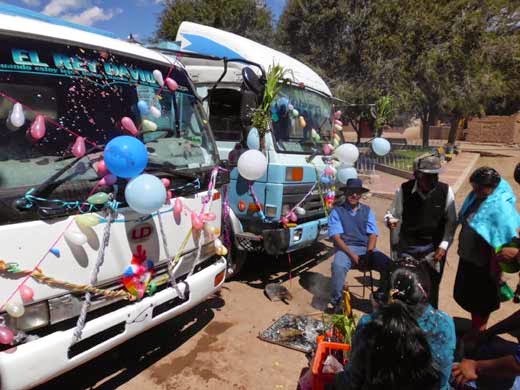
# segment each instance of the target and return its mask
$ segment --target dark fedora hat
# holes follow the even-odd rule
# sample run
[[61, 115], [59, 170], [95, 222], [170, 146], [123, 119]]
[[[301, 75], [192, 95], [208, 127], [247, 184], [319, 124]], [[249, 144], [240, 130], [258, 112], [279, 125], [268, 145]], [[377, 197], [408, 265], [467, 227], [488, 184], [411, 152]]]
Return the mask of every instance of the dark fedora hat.
[[371, 191], [363, 186], [362, 180], [357, 178], [352, 178], [347, 180], [347, 182], [345, 186], [339, 187], [339, 190], [344, 192], [347, 193], [357, 193], [361, 194]]

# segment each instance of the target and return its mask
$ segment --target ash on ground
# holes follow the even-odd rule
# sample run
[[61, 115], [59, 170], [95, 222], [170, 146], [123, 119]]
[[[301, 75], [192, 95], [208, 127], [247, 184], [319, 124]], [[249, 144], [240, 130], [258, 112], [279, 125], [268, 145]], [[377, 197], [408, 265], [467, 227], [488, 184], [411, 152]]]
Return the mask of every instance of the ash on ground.
[[265, 341], [307, 353], [311, 353], [315, 351], [317, 346], [316, 341], [317, 336], [324, 333], [324, 324], [322, 320], [318, 320], [314, 318], [304, 316], [300, 316], [292, 314], [286, 314], [281, 317], [265, 330], [259, 334], [259, 338]]

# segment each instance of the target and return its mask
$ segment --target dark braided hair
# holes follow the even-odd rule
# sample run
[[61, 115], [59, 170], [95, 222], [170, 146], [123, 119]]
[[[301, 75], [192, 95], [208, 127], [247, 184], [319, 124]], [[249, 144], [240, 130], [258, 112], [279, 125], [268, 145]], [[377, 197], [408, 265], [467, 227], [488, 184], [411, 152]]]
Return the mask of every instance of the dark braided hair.
[[434, 361], [430, 347], [425, 335], [418, 325], [415, 319], [403, 303], [397, 302], [383, 306], [373, 314], [373, 319], [361, 329], [360, 338], [367, 343], [360, 354], [361, 361], [355, 363], [364, 365], [365, 379], [363, 389], [372, 390], [437, 390], [440, 386], [440, 372]]
[[411, 314], [416, 318], [420, 317], [428, 304], [428, 299], [431, 289], [431, 281], [428, 273], [426, 269], [428, 265], [423, 261], [416, 260], [410, 257], [406, 257], [401, 259], [397, 262], [397, 266], [392, 273], [390, 279], [390, 299], [394, 301], [398, 300], [406, 305]]
[[493, 168], [485, 166], [477, 169], [471, 174], [470, 179], [470, 183], [478, 185], [487, 187], [496, 188], [500, 182], [501, 178], [500, 174]]

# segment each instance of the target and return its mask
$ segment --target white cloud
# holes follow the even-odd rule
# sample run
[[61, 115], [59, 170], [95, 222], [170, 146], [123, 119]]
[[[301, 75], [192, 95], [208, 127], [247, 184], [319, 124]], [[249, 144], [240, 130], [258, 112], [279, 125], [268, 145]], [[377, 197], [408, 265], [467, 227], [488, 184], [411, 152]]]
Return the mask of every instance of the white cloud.
[[104, 21], [112, 19], [115, 16], [122, 13], [124, 11], [118, 8], [116, 9], [104, 9], [94, 6], [89, 8], [78, 14], [65, 14], [61, 16], [64, 19], [76, 23], [88, 26], [90, 26], [99, 21]]
[[36, 7], [40, 5], [40, 0], [22, 0], [23, 3], [31, 7]]
[[88, 6], [87, 0], [51, 0], [45, 7], [42, 12], [46, 15], [51, 16], [58, 16], [64, 13], [69, 11], [79, 9]]

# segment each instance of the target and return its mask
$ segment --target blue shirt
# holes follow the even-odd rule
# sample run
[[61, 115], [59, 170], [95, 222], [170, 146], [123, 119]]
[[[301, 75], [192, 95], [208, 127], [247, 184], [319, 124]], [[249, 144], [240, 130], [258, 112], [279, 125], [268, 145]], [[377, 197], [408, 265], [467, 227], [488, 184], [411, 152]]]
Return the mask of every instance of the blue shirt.
[[[345, 233], [338, 213], [334, 208], [329, 215], [328, 226], [328, 233], [330, 239], [335, 235]], [[368, 216], [367, 228], [366, 232], [368, 236], [372, 234], [378, 235], [378, 231], [376, 219], [374, 213], [370, 208]], [[354, 216], [356, 215], [358, 208], [353, 209], [346, 201], [341, 207], [346, 208], [351, 215]]]

